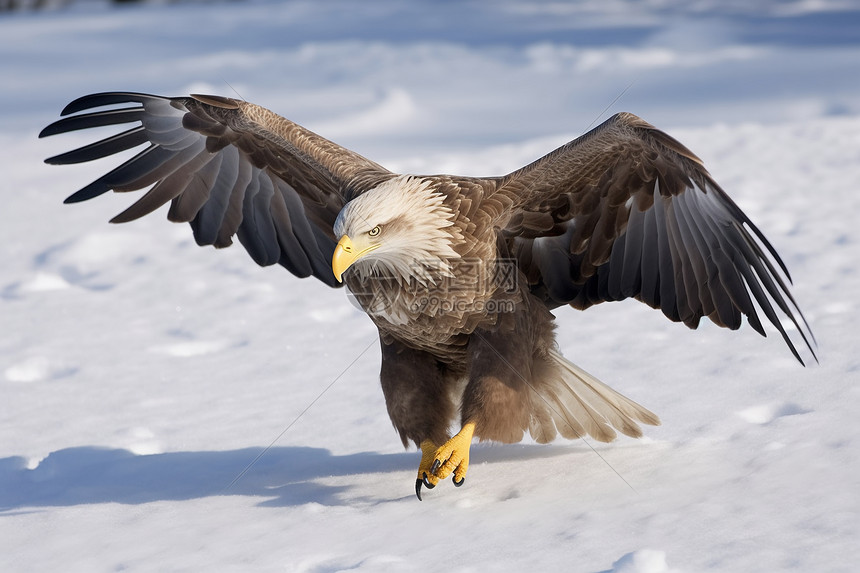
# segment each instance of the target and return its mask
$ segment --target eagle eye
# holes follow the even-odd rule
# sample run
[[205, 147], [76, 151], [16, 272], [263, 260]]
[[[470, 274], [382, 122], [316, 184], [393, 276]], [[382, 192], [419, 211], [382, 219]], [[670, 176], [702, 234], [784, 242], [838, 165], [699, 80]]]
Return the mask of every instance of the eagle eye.
[[368, 230], [368, 235], [372, 237], [374, 237], [380, 234], [381, 230], [380, 226], [376, 226], [369, 231]]

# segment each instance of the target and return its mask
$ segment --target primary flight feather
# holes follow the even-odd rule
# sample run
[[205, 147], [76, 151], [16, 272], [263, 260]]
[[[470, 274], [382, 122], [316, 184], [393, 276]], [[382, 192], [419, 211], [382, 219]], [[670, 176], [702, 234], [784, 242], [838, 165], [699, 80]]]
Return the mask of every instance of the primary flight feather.
[[[130, 124], [129, 130], [46, 161], [55, 165], [86, 162], [145, 145], [135, 156], [66, 199], [67, 203], [87, 200], [107, 192], [149, 189], [111, 222], [127, 222], [143, 216], [169, 202], [169, 220], [190, 223], [198, 245], [230, 246], [235, 235], [258, 265], [280, 264], [299, 277], [313, 276], [332, 287], [344, 282], [379, 329], [382, 351], [381, 381], [388, 412], [405, 446], [413, 441], [422, 451], [416, 483], [417, 496], [451, 474], [457, 486], [465, 480], [472, 438], [516, 443], [528, 432], [540, 443], [562, 436], [612, 441], [618, 432], [638, 438], [641, 424], [660, 424], [657, 416], [566, 360], [556, 349], [552, 309], [566, 304], [581, 310], [601, 302], [635, 298], [694, 329], [703, 316], [721, 326], [738, 329], [743, 317], [764, 336], [762, 316], [775, 327], [799, 362], [804, 348], [815, 359], [814, 339], [788, 287], [789, 272], [767, 239], [709, 175], [699, 159], [681, 143], [632, 114], [621, 112], [584, 135], [509, 175], [488, 178], [399, 175], [266, 109], [244, 101], [214, 96], [165, 97], [120, 92], [88, 95], [68, 104], [59, 120], [45, 128], [39, 137], [94, 127]], [[459, 416], [461, 430], [451, 437], [448, 426]]]

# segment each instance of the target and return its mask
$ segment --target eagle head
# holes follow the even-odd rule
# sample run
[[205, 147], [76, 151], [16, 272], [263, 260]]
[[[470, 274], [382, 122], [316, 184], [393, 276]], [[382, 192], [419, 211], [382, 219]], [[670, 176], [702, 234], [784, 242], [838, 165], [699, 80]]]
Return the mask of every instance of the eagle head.
[[458, 256], [452, 246], [463, 237], [454, 226], [455, 213], [444, 202], [445, 196], [435, 188], [434, 180], [413, 176], [398, 176], [382, 183], [346, 204], [338, 215], [334, 227], [335, 236], [340, 238], [332, 259], [332, 270], [338, 281], [342, 281], [342, 275], [351, 268], [363, 278], [377, 276], [394, 278], [401, 284], [413, 279], [425, 284], [436, 282], [437, 275], [450, 276], [451, 259]]

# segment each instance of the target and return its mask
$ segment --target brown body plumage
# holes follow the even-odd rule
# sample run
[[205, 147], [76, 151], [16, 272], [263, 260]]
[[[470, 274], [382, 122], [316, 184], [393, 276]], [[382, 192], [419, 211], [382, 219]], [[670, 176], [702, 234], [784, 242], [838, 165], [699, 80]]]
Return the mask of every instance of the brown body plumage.
[[[779, 319], [787, 316], [814, 358], [811, 334], [787, 287], [788, 273], [770, 244], [703, 168], [700, 160], [683, 145], [632, 114], [618, 114], [590, 132], [529, 165], [504, 177], [406, 176], [396, 174], [265, 109], [246, 102], [212, 96], [173, 98], [127, 93], [110, 93], [81, 97], [63, 111], [70, 116], [46, 127], [41, 136], [105, 125], [136, 124], [124, 133], [48, 160], [60, 164], [92, 160], [143, 144], [148, 147], [127, 162], [68, 198], [73, 203], [107, 192], [152, 188], [113, 222], [131, 221], [170, 201], [169, 219], [191, 223], [198, 244], [226, 247], [235, 234], [259, 265], [279, 263], [298, 276], [313, 276], [334, 287], [342, 278], [379, 329], [383, 355], [381, 381], [389, 414], [405, 445], [411, 440], [423, 450], [416, 489], [431, 487], [453, 471], [456, 484], [465, 479], [470, 438], [517, 442], [528, 431], [538, 442], [589, 435], [607, 442], [619, 431], [630, 436], [642, 435], [638, 423], [659, 424], [655, 415], [607, 387], [563, 358], [555, 347], [553, 308], [568, 304], [581, 310], [599, 302], [636, 298], [695, 329], [701, 317], [736, 330], [743, 316], [763, 335], [759, 311], [777, 328], [799, 361], [800, 354]], [[449, 428], [458, 412], [464, 429], [450, 439]], [[111, 109], [79, 114], [104, 105]]]

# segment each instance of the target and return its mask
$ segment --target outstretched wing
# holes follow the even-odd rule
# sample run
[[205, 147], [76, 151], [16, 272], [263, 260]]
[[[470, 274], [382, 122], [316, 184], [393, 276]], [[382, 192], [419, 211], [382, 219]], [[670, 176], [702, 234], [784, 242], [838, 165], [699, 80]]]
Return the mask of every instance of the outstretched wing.
[[790, 275], [777, 253], [761, 232], [707, 173], [700, 160], [681, 143], [632, 114], [620, 113], [588, 133], [507, 177], [497, 192], [511, 206], [504, 230], [512, 238], [514, 253], [534, 292], [552, 308], [566, 303], [580, 310], [601, 302], [635, 298], [663, 311], [667, 317], [696, 329], [703, 315], [724, 328], [739, 329], [744, 314], [755, 330], [764, 335], [759, 311], [776, 327], [799, 362], [803, 362], [781, 319], [788, 318], [814, 357], [814, 338], [788, 287]]
[[[335, 246], [332, 225], [346, 201], [393, 175], [382, 167], [259, 106], [247, 102], [215, 96], [165, 97], [134, 93], [103, 93], [85, 96], [70, 103], [61, 114], [69, 116], [46, 127], [40, 137], [94, 127], [134, 124], [130, 129], [97, 142], [45, 160], [51, 164], [73, 164], [97, 159], [143, 145], [143, 151], [66, 199], [67, 203], [87, 200], [111, 190], [122, 192], [152, 187], [131, 206], [111, 220], [118, 223], [138, 219], [170, 201], [169, 220], [190, 223], [199, 245], [230, 246], [234, 233], [255, 261], [262, 266], [279, 263], [299, 277], [315, 276], [328, 285], [338, 286], [329, 265]], [[90, 111], [107, 105], [109, 109]]]

